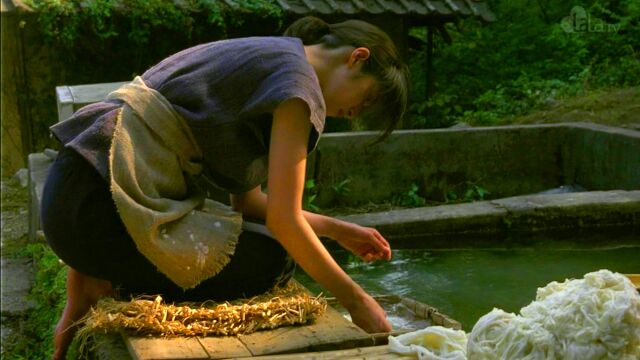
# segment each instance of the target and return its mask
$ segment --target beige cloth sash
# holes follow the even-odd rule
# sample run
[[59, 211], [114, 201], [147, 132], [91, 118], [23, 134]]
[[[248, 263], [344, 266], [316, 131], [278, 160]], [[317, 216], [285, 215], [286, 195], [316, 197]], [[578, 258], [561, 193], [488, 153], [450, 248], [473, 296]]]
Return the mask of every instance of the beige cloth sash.
[[119, 99], [125, 102], [118, 115], [109, 156], [111, 192], [120, 216], [139, 251], [173, 282], [185, 289], [194, 287], [202, 281], [217, 274], [228, 262], [235, 249], [241, 229], [242, 216], [223, 204], [206, 198], [203, 193], [192, 186], [190, 179], [200, 174], [202, 170], [201, 160], [202, 154], [187, 124], [160, 93], [146, 86], [139, 76], [134, 81], [109, 94], [108, 99]]

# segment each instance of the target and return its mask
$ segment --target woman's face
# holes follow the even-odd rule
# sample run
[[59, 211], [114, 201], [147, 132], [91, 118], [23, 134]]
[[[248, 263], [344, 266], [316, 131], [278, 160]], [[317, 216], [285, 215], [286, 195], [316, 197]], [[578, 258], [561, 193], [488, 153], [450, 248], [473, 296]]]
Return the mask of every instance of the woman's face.
[[328, 80], [324, 85], [323, 92], [327, 112], [327, 116], [348, 118], [352, 118], [360, 114], [363, 108], [369, 105], [375, 96], [377, 88], [377, 82], [375, 77], [361, 72], [362, 65], [369, 55], [368, 49], [363, 48], [359, 48], [354, 50], [346, 61], [337, 66]]

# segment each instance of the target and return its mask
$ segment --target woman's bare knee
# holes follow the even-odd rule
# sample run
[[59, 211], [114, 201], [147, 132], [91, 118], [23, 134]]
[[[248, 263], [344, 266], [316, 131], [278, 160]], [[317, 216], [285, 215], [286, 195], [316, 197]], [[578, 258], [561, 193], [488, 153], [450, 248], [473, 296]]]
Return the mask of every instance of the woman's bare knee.
[[102, 297], [112, 296], [113, 290], [111, 282], [84, 274], [70, 267], [67, 280], [67, 291], [69, 298], [79, 300], [83, 303], [91, 305], [95, 304]]

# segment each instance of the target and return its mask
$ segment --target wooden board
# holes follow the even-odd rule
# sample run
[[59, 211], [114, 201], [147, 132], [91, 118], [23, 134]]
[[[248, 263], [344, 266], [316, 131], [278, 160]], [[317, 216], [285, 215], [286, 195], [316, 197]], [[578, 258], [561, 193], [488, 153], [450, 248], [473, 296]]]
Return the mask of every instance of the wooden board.
[[263, 331], [239, 336], [240, 341], [244, 344], [254, 356], [261, 355], [316, 350], [339, 349], [352, 347], [374, 345], [372, 337], [363, 330], [346, 319], [335, 309], [328, 307], [326, 313], [310, 325], [294, 327], [284, 327], [268, 331]]
[[58, 123], [67, 119], [72, 115], [74, 111], [73, 100], [73, 96], [72, 96], [68, 86], [57, 86], [56, 89], [56, 95], [58, 115]]
[[[386, 346], [373, 346], [386, 344], [388, 335], [399, 335], [398, 331], [380, 334], [369, 334], [348, 320], [335, 308], [328, 306], [327, 311], [312, 324], [303, 326], [289, 326], [266, 331], [259, 331], [252, 334], [226, 337], [184, 338], [169, 339], [125, 337], [125, 342], [134, 360], [204, 359], [245, 358], [256, 356], [270, 356], [266, 359], [332, 359], [336, 358], [373, 359], [401, 358], [399, 356], [389, 353]], [[430, 319], [434, 325], [442, 325], [448, 327], [459, 328], [459, 323], [438, 312], [437, 309], [410, 299], [391, 295], [376, 297], [379, 302], [395, 304], [402, 303], [408, 307], [414, 315]], [[278, 357], [277, 354], [292, 354], [287, 357]]]
[[66, 120], [78, 109], [86, 105], [104, 100], [109, 93], [117, 89], [128, 82], [114, 82], [112, 83], [104, 83], [77, 85], [70, 86], [66, 85], [58, 86], [56, 88], [56, 97], [58, 113], [58, 122]]
[[626, 277], [628, 277], [637, 289], [640, 289], [640, 274], [625, 274]]
[[[354, 359], [364, 359], [368, 360], [387, 359], [409, 359], [411, 358], [390, 352], [388, 346], [376, 346], [332, 351], [310, 352], [299, 354], [270, 355], [260, 357], [260, 360], [311, 360]], [[248, 359], [246, 358], [237, 358], [240, 359]]]
[[[374, 296], [377, 302], [387, 311], [387, 315], [391, 315], [389, 307], [393, 305], [401, 304], [413, 314], [414, 318], [427, 320], [429, 322], [429, 326], [441, 326], [457, 330], [461, 330], [461, 324], [457, 321], [442, 313], [438, 309], [426, 304], [413, 299], [395, 295], [382, 295], [378, 296]], [[327, 298], [328, 304], [337, 309], [342, 309], [342, 308], [335, 298]], [[418, 328], [412, 329], [398, 329], [386, 335], [396, 335], [409, 331], [417, 330]], [[384, 334], [372, 334], [372, 336], [380, 335]]]
[[236, 337], [174, 338], [169, 339], [141, 337], [130, 337], [124, 336], [125, 342], [134, 360], [186, 359], [218, 359], [234, 357], [246, 357], [262, 355], [298, 352], [341, 349], [374, 345], [374, 337], [361, 329], [346, 319], [335, 309], [328, 307], [324, 315], [318, 318], [313, 324], [302, 326], [291, 326], [278, 328], [273, 330], [261, 331], [246, 335], [240, 335]]
[[233, 336], [227, 337], [207, 337], [198, 339], [209, 356], [210, 359], [223, 359], [241, 357], [251, 357], [252, 355], [250, 351], [246, 347], [237, 337]]
[[131, 355], [134, 360], [158, 360], [181, 359], [197, 360], [211, 359], [203, 347], [197, 338], [193, 337], [167, 338], [131, 337], [127, 336], [123, 336], [126, 345]]
[[69, 91], [71, 94], [74, 104], [81, 106], [92, 103], [104, 100], [109, 93], [117, 89], [128, 82], [113, 82], [111, 83], [107, 83], [89, 84], [69, 86]]

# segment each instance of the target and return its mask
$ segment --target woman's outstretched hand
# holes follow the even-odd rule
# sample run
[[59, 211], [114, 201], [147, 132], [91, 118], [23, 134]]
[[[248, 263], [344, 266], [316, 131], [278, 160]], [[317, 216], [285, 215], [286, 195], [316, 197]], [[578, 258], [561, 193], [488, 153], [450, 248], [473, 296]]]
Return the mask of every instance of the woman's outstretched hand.
[[353, 323], [357, 325], [368, 333], [375, 333], [390, 332], [392, 328], [386, 317], [385, 311], [382, 308], [371, 296], [363, 292], [363, 295], [357, 297], [358, 299], [346, 307], [351, 316]]
[[342, 222], [333, 237], [340, 245], [365, 261], [370, 262], [380, 260], [390, 260], [392, 252], [388, 242], [376, 229], [362, 226], [352, 223]]

